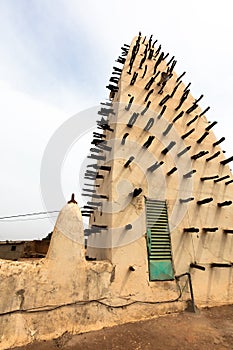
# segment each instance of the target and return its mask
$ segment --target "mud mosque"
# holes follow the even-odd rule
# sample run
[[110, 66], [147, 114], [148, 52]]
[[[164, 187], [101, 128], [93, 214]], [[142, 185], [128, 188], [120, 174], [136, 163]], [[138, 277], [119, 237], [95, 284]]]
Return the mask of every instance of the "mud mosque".
[[[181, 311], [189, 307], [194, 312], [198, 307], [233, 304], [233, 179], [229, 164], [233, 158], [226, 158], [221, 148], [224, 137], [216, 139], [213, 130], [217, 121], [209, 121], [209, 105], [202, 110], [198, 104], [204, 95], [193, 97], [190, 90], [192, 84], [185, 85], [182, 80], [186, 72], [178, 76], [175, 72], [176, 61], [174, 56], [164, 53], [152, 36], [148, 39], [140, 34], [128, 45], [123, 45], [121, 54], [116, 61], [108, 87], [109, 99], [101, 104], [98, 114], [97, 129], [93, 134], [88, 164], [86, 169], [83, 195], [86, 199], [86, 205], [80, 210], [74, 196], [61, 211], [56, 222], [46, 256], [22, 261], [0, 260], [1, 299], [0, 310], [0, 350], [36, 341], [56, 338], [67, 332], [75, 334], [114, 325], [154, 317], [161, 314]], [[83, 216], [89, 217], [89, 228], [84, 231]], [[84, 245], [84, 234], [88, 242]]]

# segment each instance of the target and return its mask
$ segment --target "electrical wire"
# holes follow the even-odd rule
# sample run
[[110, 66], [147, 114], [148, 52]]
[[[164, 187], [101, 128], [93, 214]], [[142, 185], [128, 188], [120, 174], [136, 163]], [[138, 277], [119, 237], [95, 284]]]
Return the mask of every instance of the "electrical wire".
[[3, 223], [8, 222], [6, 223], [15, 222], [20, 222], [33, 221], [47, 219], [51, 218], [55, 218], [58, 216], [45, 216], [47, 217], [38, 218], [22, 219], [8, 220], [4, 220], [6, 219], [0, 221]]
[[76, 301], [68, 303], [57, 305], [47, 305], [41, 306], [25, 309], [17, 309], [11, 310], [1, 313], [0, 312], [0, 317], [3, 316], [19, 313], [29, 313], [46, 312], [53, 311], [60, 308], [72, 306], [77, 305], [86, 305], [92, 303], [97, 303], [112, 309], [123, 308], [136, 304], [148, 304], [152, 305], [161, 304], [172, 303], [180, 301], [187, 284], [187, 280], [184, 287], [181, 290], [181, 287], [178, 281], [178, 277], [182, 277], [183, 275], [182, 276], [178, 276], [176, 279], [176, 284], [178, 288], [179, 294], [177, 298], [168, 300], [156, 301], [151, 301], [133, 300], [127, 303], [118, 305], [114, 305], [104, 302], [105, 298], [86, 300]]
[[0, 316], [11, 315], [9, 314], [20, 313], [27, 313], [46, 312], [53, 311], [60, 308], [69, 306], [80, 305], [84, 305], [92, 303], [96, 303], [100, 304], [109, 308], [122, 308], [133, 305], [134, 304], [151, 304], [151, 305], [177, 302], [181, 299], [182, 293], [180, 289], [180, 295], [175, 299], [160, 301], [150, 301], [132, 300], [131, 302], [123, 304], [117, 305], [112, 305], [102, 301], [105, 298], [99, 299], [95, 299], [83, 301], [77, 301], [69, 303], [57, 305], [47, 305], [35, 308], [25, 309], [17, 309], [8, 311], [1, 313], [0, 312]]
[[109, 304], [103, 301], [107, 298], [105, 298], [86, 300], [76, 301], [68, 303], [57, 305], [47, 305], [36, 307], [25, 309], [17, 309], [8, 311], [1, 313], [0, 312], [0, 316], [4, 316], [17, 313], [29, 313], [46, 312], [53, 311], [60, 308], [72, 306], [77, 305], [86, 305], [92, 303], [97, 303], [111, 309], [123, 308], [136, 304], [149, 304], [151, 305], [162, 304], [178, 302], [181, 299], [185, 286], [182, 290], [181, 288], [177, 279], [176, 278], [176, 283], [178, 287], [179, 294], [177, 298], [168, 300], [158, 301], [151, 301], [133, 300], [128, 303], [117, 305], [115, 305]]
[[53, 213], [59, 213], [59, 211], [57, 210], [52, 210], [54, 211], [39, 212], [29, 213], [23, 214], [19, 214], [15, 215], [7, 216], [0, 217], [0, 220], [3, 220], [8, 219], [21, 217], [32, 216], [43, 215]]

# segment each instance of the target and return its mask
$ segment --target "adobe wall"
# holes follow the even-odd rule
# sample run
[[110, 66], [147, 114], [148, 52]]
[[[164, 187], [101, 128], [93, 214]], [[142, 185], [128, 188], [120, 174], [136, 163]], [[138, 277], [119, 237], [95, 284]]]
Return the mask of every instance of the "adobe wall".
[[[163, 199], [167, 202], [169, 223], [171, 235], [174, 270], [176, 276], [187, 272], [191, 272], [195, 301], [198, 306], [233, 303], [232, 281], [233, 239], [232, 234], [223, 233], [227, 229], [233, 230], [232, 206], [218, 207], [219, 202], [233, 200], [232, 185], [225, 185], [232, 177], [229, 166], [219, 163], [225, 158], [220, 146], [213, 145], [216, 139], [211, 129], [203, 143], [197, 143], [198, 138], [202, 136], [209, 124], [199, 107], [193, 112], [189, 114], [185, 112], [196, 100], [190, 94], [183, 104], [184, 116], [174, 121], [178, 113], [175, 109], [180, 100], [185, 88], [184, 83], [180, 84], [173, 98], [168, 100], [165, 114], [158, 119], [162, 107], [158, 102], [175, 87], [178, 79], [175, 73], [167, 83], [162, 94], [157, 93], [160, 88], [157, 84], [161, 77], [154, 82], [150, 109], [139, 116], [132, 128], [128, 128], [127, 124], [135, 108], [145, 108], [147, 91], [145, 86], [150, 78], [156, 59], [145, 59], [148, 66], [147, 74], [142, 79], [142, 73], [138, 67], [143, 55], [140, 51], [135, 60], [132, 75], [128, 74], [130, 56], [137, 37], [132, 44], [119, 83], [119, 91], [115, 94], [114, 102], [120, 102], [118, 113], [109, 116], [109, 123], [113, 130], [104, 132], [112, 150], [103, 152], [106, 156], [106, 162], [98, 163], [112, 166], [110, 172], [100, 171], [104, 178], [95, 180], [100, 186], [97, 193], [108, 196], [103, 201], [102, 211], [95, 211], [91, 218], [91, 224], [107, 226], [101, 232], [92, 234], [88, 241], [88, 256], [97, 258], [96, 261], [85, 261], [83, 225], [80, 211], [75, 203], [67, 204], [59, 214], [46, 258], [41, 260], [22, 262], [11, 262], [0, 260], [0, 277], [1, 281], [0, 298], [0, 349], [26, 344], [34, 340], [43, 340], [55, 338], [66, 332], [78, 333], [122, 323], [151, 317], [168, 312], [176, 312], [184, 309], [190, 296], [186, 275], [179, 280], [153, 282], [149, 281], [146, 235], [145, 197]], [[201, 177], [214, 176], [230, 176], [226, 181], [214, 182], [214, 180], [202, 181]], [[147, 168], [157, 160], [165, 163], [154, 172], [148, 173]], [[171, 140], [175, 140], [176, 146], [165, 155], [161, 153]], [[148, 149], [141, 147], [149, 137], [155, 135], [155, 139]], [[182, 138], [192, 127], [188, 123], [197, 115], [193, 125], [195, 130], [188, 137]], [[143, 191], [138, 197], [132, 198], [132, 189], [142, 187]], [[195, 263], [205, 267], [205, 271], [190, 269], [190, 263]], [[150, 118], [154, 118], [154, 126], [149, 130], [143, 130]], [[197, 202], [208, 197], [214, 198], [209, 204], [198, 205]], [[181, 157], [177, 157], [178, 152], [191, 145], [190, 151]], [[204, 150], [209, 153], [195, 160], [190, 157]], [[132, 154], [136, 158], [126, 169], [124, 164]], [[140, 73], [135, 83], [130, 84], [134, 70]], [[124, 109], [133, 95], [135, 101], [129, 110]], [[186, 179], [182, 176], [192, 169], [197, 171], [190, 177]], [[163, 59], [159, 67], [160, 72], [166, 70], [167, 64]], [[184, 228], [197, 227], [199, 232], [184, 232]], [[219, 151], [219, 156], [209, 162], [205, 159]], [[228, 264], [229, 267], [211, 267], [211, 263]], [[125, 132], [130, 132], [125, 144], [120, 143]], [[217, 227], [216, 232], [204, 232], [205, 227]], [[166, 175], [175, 165], [179, 169], [171, 176]], [[193, 196], [192, 201], [180, 203], [180, 199], [186, 199]], [[173, 125], [167, 134], [163, 134], [169, 124]], [[131, 230], [125, 230], [128, 224], [132, 225]]]
[[[90, 218], [90, 225], [108, 225], [101, 232], [90, 236], [88, 242], [88, 255], [100, 259], [109, 259], [116, 267], [115, 289], [121, 290], [122, 280], [127, 280], [127, 291], [133, 291], [135, 285], [139, 285], [148, 298], [153, 289], [159, 288], [161, 282], [149, 282], [146, 237], [145, 197], [156, 199], [166, 200], [171, 237], [174, 272], [176, 276], [188, 272], [192, 274], [195, 300], [199, 306], [233, 303], [232, 277], [233, 247], [233, 235], [224, 230], [233, 230], [233, 205], [218, 206], [225, 201], [233, 201], [232, 183], [227, 183], [233, 179], [229, 164], [220, 164], [226, 158], [220, 144], [215, 146], [216, 139], [211, 124], [199, 106], [189, 113], [188, 109], [195, 104], [196, 99], [189, 93], [181, 107], [177, 109], [186, 88], [175, 72], [162, 90], [160, 85], [161, 73], [167, 71], [169, 58], [161, 61], [156, 71], [158, 75], [149, 89], [145, 88], [151, 78], [155, 77], [154, 66], [161, 52], [155, 57], [148, 59], [149, 49], [144, 64], [140, 67], [148, 41], [143, 42], [141, 37], [139, 50], [135, 58], [131, 70], [129, 65], [138, 36], [132, 42], [117, 85], [118, 91], [111, 94], [113, 103], [111, 107], [114, 111], [106, 118], [112, 130], [104, 130], [109, 149], [100, 154], [106, 157], [106, 161], [98, 161], [98, 166], [105, 165], [111, 166], [111, 172], [99, 170], [98, 174], [104, 175], [104, 179], [96, 179], [97, 193], [109, 196], [102, 200], [102, 211], [96, 210]], [[156, 161], [165, 163], [153, 173], [147, 170]], [[142, 147], [150, 136], [156, 136], [148, 150]], [[137, 197], [132, 199], [132, 190], [140, 187], [144, 191]], [[172, 140], [176, 145], [166, 154], [161, 153]], [[135, 111], [139, 114], [134, 124], [128, 128], [129, 121]], [[178, 84], [175, 94], [161, 105], [161, 101], [172, 92]], [[189, 268], [192, 263], [201, 265], [206, 271]], [[143, 130], [152, 117], [155, 124], [148, 130]], [[197, 228], [199, 232], [184, 232], [184, 228]], [[197, 203], [206, 198], [212, 198], [211, 202], [204, 204]], [[126, 169], [124, 164], [133, 155], [134, 159]], [[168, 173], [174, 166], [178, 170], [168, 177]], [[206, 153], [196, 159], [190, 158], [204, 151]], [[188, 151], [181, 156], [177, 155], [188, 146]], [[135, 266], [135, 271], [129, 274], [129, 266]], [[146, 113], [142, 112], [150, 100], [150, 105]], [[203, 230], [206, 228], [217, 228], [214, 232]], [[133, 84], [132, 79], [135, 73], [139, 74]], [[190, 177], [183, 177], [190, 171], [194, 171]], [[128, 224], [133, 225], [129, 231], [124, 227]], [[122, 143], [123, 136], [128, 133], [125, 143]], [[162, 116], [159, 115], [165, 105], [166, 109]], [[213, 263], [221, 265], [217, 267], [211, 267]], [[176, 119], [182, 110], [184, 114]], [[217, 153], [216, 158], [208, 159]], [[202, 179], [215, 176], [215, 179]], [[225, 180], [215, 181], [226, 176]], [[188, 198], [192, 200], [180, 203]], [[200, 138], [207, 132], [202, 141]], [[147, 70], [144, 76], [146, 64]]]
[[[165, 295], [162, 287], [157, 290], [157, 297], [153, 296], [154, 304], [144, 304], [138, 301], [146, 300], [145, 295], [141, 289], [141, 284], [135, 287], [134, 292], [126, 286], [131, 277], [125, 278], [121, 282], [120, 291], [115, 288], [114, 282], [116, 278], [115, 266], [108, 261], [85, 261], [83, 225], [80, 210], [76, 204], [70, 203], [65, 206], [60, 213], [56, 223], [48, 253], [46, 258], [39, 260], [31, 260], [19, 262], [0, 260], [0, 279], [1, 283], [0, 296], [0, 346], [1, 350], [30, 343], [36, 340], [46, 340], [56, 338], [67, 332], [75, 334], [131, 321], [152, 317], [156, 315], [185, 309], [186, 303], [178, 300], [179, 292], [176, 287], [167, 286], [168, 291]], [[164, 303], [166, 296], [169, 303]], [[159, 300], [164, 302], [157, 304]]]

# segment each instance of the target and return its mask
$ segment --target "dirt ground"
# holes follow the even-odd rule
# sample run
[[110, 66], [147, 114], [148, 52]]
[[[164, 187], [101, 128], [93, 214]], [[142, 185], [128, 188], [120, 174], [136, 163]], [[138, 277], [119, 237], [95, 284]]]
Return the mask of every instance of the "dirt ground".
[[141, 349], [146, 350], [190, 350], [194, 349], [203, 350], [216, 350], [233, 349], [233, 305], [198, 310], [195, 314], [187, 311], [179, 314], [172, 314], [149, 320], [133, 323], [129, 323], [109, 328], [73, 336], [66, 334], [59, 338], [48, 342], [35, 343], [28, 346], [17, 348], [13, 350], [55, 350], [59, 349], [70, 350], [113, 350], [117, 349], [126, 350], [137, 350]]

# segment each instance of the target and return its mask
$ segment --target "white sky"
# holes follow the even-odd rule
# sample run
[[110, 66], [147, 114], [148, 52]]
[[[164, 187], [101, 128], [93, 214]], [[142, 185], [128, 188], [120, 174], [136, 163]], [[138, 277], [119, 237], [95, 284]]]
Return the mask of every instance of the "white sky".
[[[111, 74], [112, 67], [121, 51], [120, 47], [125, 43], [129, 44], [133, 37], [140, 31], [148, 37], [152, 34], [162, 46], [162, 50], [175, 56], [178, 61], [176, 68], [177, 73], [187, 72], [184, 81], [192, 82], [191, 91], [196, 98], [203, 94], [202, 107], [212, 106], [208, 114], [209, 121], [219, 121], [215, 131], [218, 137], [226, 136], [223, 148], [230, 157], [233, 153], [232, 138], [233, 125], [231, 108], [233, 77], [232, 69], [233, 59], [232, 34], [233, 36], [232, 2], [228, 0], [219, 1], [213, 0], [175, 0], [113, 1], [101, 0], [0, 0], [0, 98], [1, 120], [0, 136], [1, 152], [0, 217], [26, 213], [60, 209], [60, 207], [44, 208], [40, 191], [40, 167], [45, 148], [57, 128], [75, 114], [85, 109], [97, 105], [109, 95], [105, 87]], [[0, 221], [0, 240], [41, 238], [51, 231], [53, 226], [48, 219], [31, 221]], [[87, 134], [71, 149], [62, 170], [62, 186], [66, 200], [70, 198], [70, 192], [79, 192], [78, 176], [79, 166], [88, 148], [89, 139]], [[82, 204], [81, 196], [77, 194], [78, 202]], [[77, 168], [73, 160], [77, 158]]]

